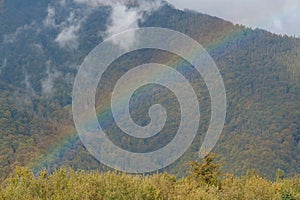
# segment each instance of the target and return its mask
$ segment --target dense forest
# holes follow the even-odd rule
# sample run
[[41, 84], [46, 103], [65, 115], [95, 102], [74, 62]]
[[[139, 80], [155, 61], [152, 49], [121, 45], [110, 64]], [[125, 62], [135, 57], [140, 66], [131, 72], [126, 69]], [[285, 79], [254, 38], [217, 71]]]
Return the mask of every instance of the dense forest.
[[[0, 197], [5, 199], [11, 197], [13, 190], [22, 199], [46, 198], [52, 195], [57, 195], [55, 199], [97, 199], [97, 194], [106, 199], [110, 196], [126, 195], [123, 199], [141, 198], [146, 199], [179, 199], [190, 196], [200, 199], [208, 195], [212, 199], [262, 199], [299, 198], [299, 179], [293, 177], [300, 172], [300, 39], [271, 33], [258, 29], [253, 30], [242, 25], [235, 25], [216, 17], [190, 11], [180, 11], [166, 4], [139, 23], [141, 27], [161, 27], [176, 30], [188, 35], [204, 46], [217, 64], [223, 77], [227, 93], [228, 107], [225, 127], [218, 143], [214, 150], [219, 155], [219, 161], [224, 163], [221, 167], [221, 172], [235, 174], [242, 178], [222, 177], [220, 185], [202, 185], [188, 178], [174, 178], [188, 175], [186, 162], [197, 160], [197, 154], [207, 128], [210, 117], [210, 101], [206, 85], [191, 65], [181, 58], [181, 65], [177, 70], [186, 76], [197, 93], [201, 108], [201, 127], [191, 148], [176, 162], [162, 171], [170, 174], [165, 173], [143, 177], [113, 173], [83, 172], [79, 170], [97, 170], [104, 172], [111, 170], [92, 157], [82, 144], [74, 127], [71, 110], [73, 81], [79, 66], [90, 51], [104, 39], [101, 34], [105, 29], [111, 7], [100, 7], [89, 13], [79, 30], [77, 50], [61, 48], [54, 40], [60, 31], [54, 28], [45, 27], [44, 22], [50, 7], [56, 10], [56, 24], [62, 23], [73, 13], [76, 18], [86, 13], [84, 8], [67, 0], [68, 6], [63, 7], [56, 1], [46, 0], [40, 1], [6, 0], [1, 2], [0, 14], [0, 179], [4, 181], [17, 166], [26, 166], [29, 170], [19, 168], [13, 176], [5, 181]], [[139, 124], [146, 124], [149, 120], [146, 114], [150, 106], [157, 103], [164, 105], [170, 118], [162, 133], [156, 137], [146, 140], [130, 138], [121, 132], [111, 118], [111, 111], [103, 107], [110, 99], [110, 93], [116, 80], [131, 68], [139, 64], [154, 61], [173, 66], [169, 61], [177, 56], [170, 53], [146, 49], [124, 55], [111, 65], [102, 81], [110, 80], [110, 84], [98, 89], [96, 109], [107, 113], [103, 119], [99, 117], [99, 121], [109, 133], [109, 138], [116, 144], [131, 151], [142, 152], [160, 148], [168, 143], [173, 137], [178, 126], [179, 112], [176, 108], [177, 102], [172, 92], [157, 86], [152, 86], [137, 93], [132, 99], [132, 118]], [[275, 180], [278, 168], [283, 171], [288, 179], [273, 182], [260, 177], [265, 177]], [[254, 169], [262, 176], [245, 174]], [[75, 170], [55, 170], [61, 167], [70, 167]], [[44, 169], [38, 177], [33, 176]]]
[[227, 174], [221, 174], [219, 171], [219, 164], [214, 162], [214, 155], [209, 155], [200, 162], [194, 162], [190, 163], [190, 172], [187, 177], [178, 179], [176, 176], [166, 173], [162, 173], [150, 175], [132, 175], [116, 172], [111, 172], [101, 173], [97, 171], [75, 171], [69, 168], [58, 169], [50, 174], [45, 170], [41, 171], [38, 175], [34, 175], [31, 171], [26, 168], [17, 168], [14, 173], [7, 181], [3, 183], [0, 189], [0, 199], [91, 199], [100, 200], [113, 199], [128, 200], [137, 199], [150, 200], [181, 199], [230, 200], [234, 199], [239, 200], [265, 200], [269, 199], [276, 200], [295, 200], [300, 199], [300, 177], [284, 179], [284, 173], [279, 170], [276, 174], [276, 181], [271, 181], [261, 177], [257, 173], [250, 171], [244, 177], [237, 177]]

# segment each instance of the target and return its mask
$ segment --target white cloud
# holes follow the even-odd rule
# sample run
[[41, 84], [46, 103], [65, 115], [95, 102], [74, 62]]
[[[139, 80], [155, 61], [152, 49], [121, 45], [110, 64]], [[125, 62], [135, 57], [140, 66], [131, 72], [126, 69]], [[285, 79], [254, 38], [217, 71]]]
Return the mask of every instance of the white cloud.
[[[152, 1], [152, 0], [120, 0], [73, 0], [77, 3], [84, 4], [93, 8], [96, 8], [100, 6], [111, 6], [112, 10], [111, 14], [109, 18], [109, 23], [107, 26], [107, 30], [105, 34], [106, 37], [109, 37], [118, 33], [131, 29], [138, 28], [138, 23], [140, 20], [143, 21], [145, 16], [151, 14], [153, 11], [158, 9], [161, 5], [161, 0], [156, 0]], [[112, 41], [122, 49], [127, 49], [137, 41], [136, 35], [129, 35], [127, 40], [121, 40], [115, 39]]]
[[80, 16], [76, 16], [75, 12], [72, 11], [66, 21], [58, 25], [60, 32], [57, 36], [55, 40], [61, 48], [63, 48], [71, 50], [77, 49], [78, 45], [79, 45], [78, 36], [78, 31], [80, 30], [82, 22], [86, 19], [85, 18]]
[[136, 1], [134, 0], [74, 0], [75, 3], [84, 4], [88, 6], [96, 8], [96, 7], [103, 6], [113, 6], [119, 4], [127, 5], [131, 5], [135, 4]]
[[55, 20], [55, 8], [50, 6], [50, 4], [47, 9], [47, 16], [43, 22], [43, 23], [45, 27], [53, 28], [57, 27]]
[[12, 43], [16, 42], [16, 41], [20, 35], [29, 30], [33, 28], [35, 24], [34, 20], [31, 24], [27, 24], [23, 26], [18, 27], [14, 33], [4, 35], [4, 43]]
[[42, 45], [37, 43], [33, 43], [32, 45], [37, 51], [38, 49], [38, 53], [39, 51], [42, 55], [44, 53]]
[[54, 70], [50, 71], [50, 66], [49, 68], [50, 62], [47, 62], [47, 78], [43, 80], [42, 81], [42, 91], [44, 95], [51, 95], [53, 91], [53, 86], [56, 79], [61, 75], [58, 71]]
[[137, 20], [141, 18], [140, 13], [138, 13], [138, 11], [134, 9], [128, 9], [125, 5], [117, 4], [119, 5], [115, 5], [112, 11], [110, 18], [111, 22], [112, 23], [108, 25], [107, 33], [110, 35], [113, 35], [124, 31], [130, 28], [136, 28], [138, 27]]
[[80, 27], [80, 25], [70, 25], [72, 26], [65, 27], [58, 35], [55, 40], [55, 42], [57, 42], [61, 48], [76, 49], [77, 49], [78, 45], [79, 45], [78, 40], [78, 38], [77, 33]]
[[281, 20], [274, 20], [273, 23], [274, 29], [275, 29], [279, 32], [283, 31], [283, 27], [282, 22]]
[[62, 0], [59, 2], [60, 6], [65, 7], [67, 4], [67, 0]]
[[[124, 5], [119, 4], [119, 5], [114, 6], [110, 18], [111, 22], [108, 26], [106, 32], [108, 36], [111, 36], [127, 30], [129, 29], [138, 28], [138, 22], [137, 20], [141, 18], [140, 13], [133, 9], [129, 9]], [[114, 44], [119, 45], [119, 47], [126, 50], [133, 45], [136, 40], [136, 36], [134, 34], [130, 34], [126, 40], [120, 40], [116, 38], [113, 41]]]
[[[238, 24], [243, 24], [255, 28], [263, 28], [268, 30], [272, 32], [283, 34], [296, 35], [300, 36], [300, 28], [299, 24], [300, 20], [300, 0], [184, 0], [186, 1], [178, 0], [167, 0], [172, 4], [181, 9], [187, 8], [195, 10], [212, 15], [220, 17]], [[278, 29], [279, 22], [281, 21], [282, 29]]]
[[30, 91], [31, 95], [36, 95], [34, 90], [31, 85], [30, 80], [30, 76], [26, 73], [24, 69], [23, 70], [23, 71], [25, 75], [25, 77], [24, 82], [27, 90]]
[[[72, 0], [73, 2], [86, 6], [75, 9], [71, 8], [69, 18], [57, 25], [55, 20], [56, 14], [55, 7], [50, 5], [48, 6], [47, 11], [47, 15], [43, 22], [44, 26], [49, 28], [53, 28], [59, 30], [59, 33], [55, 39], [55, 42], [57, 42], [60, 48], [71, 50], [77, 49], [79, 42], [79, 38], [78, 33], [80, 29], [82, 24], [89, 15], [96, 9], [102, 6], [110, 6], [112, 9], [109, 18], [106, 32], [101, 36], [109, 37], [118, 33], [131, 29], [138, 28], [139, 21], [143, 21], [147, 15], [151, 14], [153, 11], [158, 9], [161, 5], [161, 0]], [[121, 48], [126, 49], [136, 42], [137, 39], [135, 35], [130, 35], [127, 40], [114, 40], [113, 42]], [[70, 1], [63, 0], [58, 4], [65, 9], [68, 9], [67, 5]]]
[[155, 11], [159, 9], [162, 5], [162, 1], [158, 0], [153, 0], [149, 1], [150, 0], [146, 1], [141, 1], [139, 5], [139, 10], [144, 11], [149, 14], [150, 14]]

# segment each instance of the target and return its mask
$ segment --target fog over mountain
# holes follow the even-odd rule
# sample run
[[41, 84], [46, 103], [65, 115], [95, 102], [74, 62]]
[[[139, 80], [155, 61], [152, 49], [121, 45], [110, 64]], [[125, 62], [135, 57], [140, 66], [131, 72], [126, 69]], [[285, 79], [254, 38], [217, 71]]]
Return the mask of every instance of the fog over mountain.
[[[271, 33], [267, 30], [250, 28], [234, 23], [244, 23], [253, 26], [271, 25], [279, 17], [278, 27], [282, 26], [283, 30], [292, 30], [290, 25], [282, 20], [298, 10], [298, 1], [271, 1], [252, 1], [242, 5], [236, 1], [224, 1], [217, 3], [210, 1], [171, 1], [176, 7], [158, 0], [147, 1], [143, 0], [114, 1], [104, 0], [25, 0], [2, 0], [0, 8], [0, 167], [0, 177], [5, 177], [17, 166], [27, 166], [36, 172], [45, 168], [50, 171], [62, 166], [70, 166], [77, 170], [81, 169], [88, 170], [92, 169], [109, 170], [102, 163], [93, 158], [83, 145], [76, 132], [72, 116], [72, 92], [74, 80], [80, 66], [88, 54], [100, 43], [114, 34], [133, 28], [144, 27], [157, 27], [170, 29], [186, 34], [201, 44], [211, 56], [217, 65], [223, 78], [227, 94], [228, 106], [225, 126], [220, 139], [213, 150], [224, 163], [221, 171], [239, 175], [253, 169], [273, 179], [278, 168], [282, 169], [288, 177], [300, 173], [300, 39]], [[149, 124], [149, 108], [155, 104], [163, 104], [168, 114], [168, 119], [161, 133], [150, 139], [137, 139], [124, 134], [116, 125], [111, 116], [110, 101], [112, 90], [118, 79], [132, 68], [142, 64], [154, 62], [170, 66], [182, 73], [191, 84], [195, 91], [200, 103], [201, 121], [196, 139], [183, 157], [164, 170], [180, 176], [186, 173], [186, 163], [198, 159], [198, 152], [209, 124], [211, 112], [210, 95], [204, 82], [193, 66], [185, 60], [169, 52], [149, 49], [127, 53], [111, 64], [101, 83], [107, 83], [97, 89], [95, 110], [99, 111], [99, 123], [104, 126], [110, 140], [115, 144], [130, 151], [143, 153], [161, 148], [171, 141], [180, 123], [180, 112], [176, 98], [168, 89], [157, 86], [149, 86], [137, 91], [133, 96], [131, 101], [132, 117], [139, 125]], [[113, 42], [123, 49], [127, 49], [136, 39], [134, 34], [126, 40]], [[210, 10], [200, 10], [213, 8], [216, 13], [208, 14]], [[232, 22], [225, 16], [233, 13]], [[112, 159], [123, 159], [115, 154]], [[294, 26], [293, 31], [297, 31], [300, 26]], [[199, 11], [182, 10], [187, 8]], [[268, 18], [266, 25], [264, 16]], [[283, 2], [289, 2], [283, 6]]]
[[178, 0], [167, 0], [172, 4], [181, 9], [190, 9], [216, 16], [229, 20], [235, 23], [242, 24], [255, 28], [262, 28], [278, 34], [285, 34], [293, 36], [300, 36], [300, 1], [296, 0], [184, 0], [186, 1]]

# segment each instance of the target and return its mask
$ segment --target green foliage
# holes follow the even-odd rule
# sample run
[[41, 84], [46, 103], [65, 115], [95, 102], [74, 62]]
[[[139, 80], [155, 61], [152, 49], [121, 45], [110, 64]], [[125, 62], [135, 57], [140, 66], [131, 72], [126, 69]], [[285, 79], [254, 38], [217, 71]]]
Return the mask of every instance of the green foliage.
[[283, 179], [285, 175], [284, 171], [283, 170], [279, 168], [276, 173], [276, 181], [279, 181]]
[[294, 195], [290, 193], [291, 192], [284, 190], [286, 191], [282, 191], [281, 194], [281, 200], [297, 200], [296, 196], [295, 198]]
[[186, 199], [223, 200], [271, 200], [298, 200], [300, 196], [300, 181], [298, 176], [293, 179], [285, 179], [280, 182], [272, 182], [258, 176], [234, 178], [235, 177], [225, 177], [221, 179], [222, 189], [212, 185], [200, 185], [190, 179], [189, 177], [185, 178], [177, 179], [172, 175], [164, 173], [147, 176], [132, 175], [114, 172], [101, 173], [94, 171], [75, 171], [69, 168], [55, 170], [53, 173], [49, 173], [45, 170], [41, 171], [38, 175], [34, 175], [31, 171], [25, 168], [17, 168], [14, 174], [3, 183], [0, 188], [0, 199], [16, 199], [21, 200], [34, 199], [54, 199], [61, 200], [65, 199], [82, 200], [86, 199], [89, 200], [109, 200], [113, 199], [118, 200], [130, 200], [134, 199], [139, 200], [178, 200]]
[[220, 165], [214, 162], [217, 156], [215, 154], [211, 153], [210, 153], [203, 158], [202, 162], [193, 161], [189, 163], [191, 168], [190, 170], [191, 172], [190, 177], [196, 181], [199, 182], [204, 182], [205, 184], [218, 186], [219, 180], [219, 178], [221, 174], [220, 169]]

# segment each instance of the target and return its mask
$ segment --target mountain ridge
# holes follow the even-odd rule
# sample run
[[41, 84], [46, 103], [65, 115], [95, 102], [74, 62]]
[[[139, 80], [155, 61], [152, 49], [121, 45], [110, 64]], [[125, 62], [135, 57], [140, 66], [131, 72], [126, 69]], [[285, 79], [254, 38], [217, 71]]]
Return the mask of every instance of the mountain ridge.
[[[94, 10], [86, 19], [78, 31], [78, 45], [77, 50], [61, 48], [55, 40], [60, 31], [43, 26], [43, 22], [47, 16], [47, 9], [52, 6], [62, 15], [57, 16], [56, 23], [61, 24], [70, 17], [71, 12], [79, 16], [84, 15], [80, 11], [81, 7], [70, 7], [66, 11], [53, 1], [44, 1], [20, 4], [21, 1], [4, 1], [2, 6], [4, 11], [0, 17], [0, 35], [2, 39], [0, 45], [1, 110], [0, 112], [1, 174], [7, 173], [16, 165], [28, 165], [37, 170], [45, 167], [50, 170], [63, 165], [71, 166], [77, 169], [108, 169], [89, 155], [74, 132], [74, 127], [70, 110], [73, 81], [78, 68], [86, 55], [105, 38], [103, 34], [107, 27], [108, 18], [111, 11], [110, 7], [102, 7]], [[299, 69], [300, 39], [278, 35], [259, 29], [254, 30], [204, 14], [178, 10], [166, 4], [138, 24], [142, 27], [162, 27], [185, 33], [203, 45], [215, 61], [219, 68], [224, 80], [228, 98], [228, 111], [225, 128], [214, 151], [220, 154], [221, 160], [227, 164], [222, 168], [226, 172], [242, 174], [251, 169], [258, 169], [264, 176], [273, 177], [278, 167], [282, 169], [289, 175], [300, 173], [300, 146], [299, 79], [294, 75]], [[157, 59], [163, 63], [174, 56], [164, 52], [160, 55], [154, 52], [141, 52], [142, 56], [128, 55], [114, 65], [108, 73], [114, 79], [128, 69], [129, 63], [139, 63], [138, 59], [145, 61]], [[201, 142], [207, 125], [203, 125], [193, 145], [185, 155], [176, 163], [166, 169], [172, 173], [184, 175], [182, 167], [187, 161], [196, 159], [197, 148]], [[201, 111], [207, 115], [201, 123], [209, 122], [209, 97], [207, 91], [201, 96], [200, 92], [207, 90], [201, 77], [191, 77], [194, 86], [198, 88], [199, 98], [206, 106]], [[112, 125], [112, 138], [115, 143], [122, 144], [126, 138], [117, 135], [117, 129]], [[138, 105], [134, 117], [146, 121], [143, 105]], [[165, 104], [171, 95], [164, 90], [162, 97], [155, 100]], [[190, 66], [182, 60], [182, 73], [193, 74], [186, 69]], [[20, 6], [23, 8], [18, 13], [20, 19], [14, 19], [15, 12]], [[105, 101], [110, 100], [104, 95], [99, 94], [99, 98]], [[170, 108], [171, 115], [175, 117], [177, 111]], [[110, 85], [102, 89], [108, 93]], [[41, 157], [45, 157], [44, 161], [37, 165]], [[103, 124], [112, 124], [109, 120]], [[65, 144], [58, 144], [63, 139]], [[154, 87], [150, 94], [158, 88]], [[136, 141], [137, 148], [140, 143]], [[26, 157], [31, 157], [28, 162]]]

